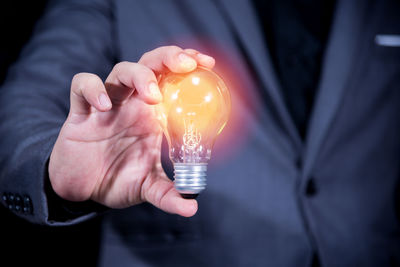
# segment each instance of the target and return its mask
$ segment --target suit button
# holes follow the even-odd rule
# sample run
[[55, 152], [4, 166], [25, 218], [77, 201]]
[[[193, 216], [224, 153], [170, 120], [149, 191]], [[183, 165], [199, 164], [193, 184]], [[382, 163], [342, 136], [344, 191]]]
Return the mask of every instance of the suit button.
[[23, 195], [23, 207], [22, 209], [24, 213], [26, 213], [31, 214], [33, 211], [32, 203], [30, 197], [25, 195], [24, 197]]
[[24, 198], [23, 199], [25, 204], [29, 204], [31, 201], [30, 197], [28, 196], [24, 196]]
[[307, 183], [305, 190], [305, 195], [309, 197], [315, 196], [317, 192], [316, 183], [315, 185], [315, 180], [314, 178], [310, 178]]
[[15, 202], [14, 200], [15, 206], [15, 210], [19, 212], [21, 211], [22, 199], [22, 197], [20, 195], [16, 194], [15, 197]]

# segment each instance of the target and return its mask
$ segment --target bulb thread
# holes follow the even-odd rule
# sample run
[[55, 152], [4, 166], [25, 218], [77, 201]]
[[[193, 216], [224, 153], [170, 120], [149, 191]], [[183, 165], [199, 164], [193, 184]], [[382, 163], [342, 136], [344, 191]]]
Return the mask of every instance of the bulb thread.
[[207, 167], [207, 163], [174, 163], [174, 183], [175, 187], [179, 193], [184, 194], [197, 194], [204, 190], [206, 186]]

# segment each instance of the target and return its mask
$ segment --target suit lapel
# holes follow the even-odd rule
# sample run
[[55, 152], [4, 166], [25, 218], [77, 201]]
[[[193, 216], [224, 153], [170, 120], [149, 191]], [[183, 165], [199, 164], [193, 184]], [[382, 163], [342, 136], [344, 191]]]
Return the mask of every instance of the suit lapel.
[[227, 1], [221, 0], [217, 0], [218, 6], [220, 7], [222, 14], [226, 18], [234, 33], [239, 44], [239, 49], [242, 48], [243, 53], [246, 58], [254, 67], [257, 76], [265, 89], [266, 89], [279, 116], [278, 120], [282, 122], [283, 126], [290, 136], [297, 151], [300, 151], [302, 143], [296, 127], [288, 111], [281, 93], [281, 89], [277, 79], [269, 53], [267, 45], [264, 39], [263, 33], [257, 20], [257, 15], [254, 11], [251, 1], [245, 0], [233, 0]]
[[339, 104], [352, 73], [353, 62], [356, 60], [357, 50], [361, 45], [357, 42], [359, 39], [363, 20], [366, 9], [365, 1], [352, 1], [342, 0], [337, 3], [336, 10], [330, 36], [323, 63], [320, 82], [307, 134], [304, 155], [304, 160], [303, 177], [308, 176], [312, 170], [314, 164], [323, 141], [327, 134], [332, 123], [333, 118], [339, 106]]
[[[351, 74], [352, 63], [355, 59], [358, 43], [356, 42], [361, 29], [366, 9], [366, 1], [356, 1], [338, 0], [328, 43], [323, 61], [320, 81], [307, 133], [304, 151], [303, 176], [309, 175], [323, 140], [328, 131], [335, 113], [338, 108], [348, 80]], [[270, 56], [268, 52], [268, 47], [263, 37], [257, 18], [250, 1], [242, 0], [234, 0], [228, 1], [216, 0], [233, 31], [248, 60], [255, 68], [256, 75], [269, 94], [280, 119], [298, 151], [302, 151], [303, 145], [297, 129], [286, 107]]]

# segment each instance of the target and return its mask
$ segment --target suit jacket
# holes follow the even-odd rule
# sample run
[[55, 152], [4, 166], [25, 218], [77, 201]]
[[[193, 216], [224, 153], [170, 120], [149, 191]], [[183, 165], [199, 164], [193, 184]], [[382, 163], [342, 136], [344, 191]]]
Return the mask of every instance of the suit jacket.
[[[163, 45], [175, 45], [194, 48], [217, 58], [216, 70], [227, 82], [232, 94], [232, 115], [229, 123], [217, 141], [209, 167], [207, 188], [199, 198], [199, 212], [191, 219], [165, 213], [147, 204], [140, 205], [127, 209], [106, 211], [103, 221], [100, 266], [310, 266], [313, 256], [317, 252], [322, 266], [395, 266], [400, 264], [399, 184], [400, 134], [400, 5], [398, 1], [338, 1], [332, 28], [323, 62], [322, 73], [306, 139], [302, 141], [284, 103], [265, 42], [251, 2], [243, 0], [163, 1], [101, 0], [79, 1], [52, 1], [36, 28], [35, 34], [8, 75], [0, 94], [0, 189], [2, 203], [18, 215], [34, 223], [58, 226], [75, 224], [97, 215], [103, 208], [91, 203], [70, 203], [58, 199], [51, 190], [47, 176], [47, 162], [56, 138], [69, 110], [69, 87], [72, 76], [79, 72], [91, 72], [105, 78], [115, 63], [123, 60], [137, 61], [144, 52]], [[170, 164], [164, 153], [163, 164], [170, 174]]]

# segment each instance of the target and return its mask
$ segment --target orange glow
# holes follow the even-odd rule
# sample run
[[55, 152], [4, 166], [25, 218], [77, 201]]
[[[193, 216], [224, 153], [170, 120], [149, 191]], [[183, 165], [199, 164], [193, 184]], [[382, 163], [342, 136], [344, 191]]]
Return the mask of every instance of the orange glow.
[[[246, 149], [247, 143], [256, 132], [253, 131], [264, 122], [258, 120], [263, 116], [264, 110], [271, 108], [263, 103], [261, 92], [264, 90], [257, 81], [256, 76], [253, 70], [247, 62], [249, 60], [241, 52], [236, 45], [227, 40], [211, 38], [208, 36], [176, 35], [168, 41], [154, 44], [154, 46], [167, 45], [176, 45], [183, 48], [190, 48], [195, 49], [204, 54], [209, 55], [215, 58], [216, 64], [213, 69], [224, 81], [229, 89], [232, 107], [228, 122], [215, 143], [213, 150], [212, 160], [210, 163], [215, 166], [229, 162]], [[268, 128], [267, 124], [264, 128]]]
[[161, 79], [159, 84], [163, 97], [163, 102], [156, 106], [157, 113], [171, 150], [170, 157], [175, 162], [200, 162], [209, 159], [216, 136], [220, 134], [228, 121], [230, 110], [230, 97], [228, 89], [222, 79], [212, 71], [201, 67], [189, 73], [183, 74], [170, 73], [166, 75]]

